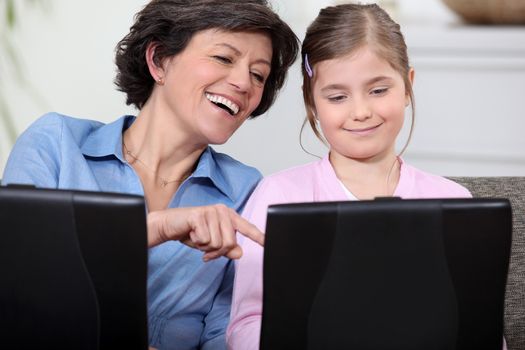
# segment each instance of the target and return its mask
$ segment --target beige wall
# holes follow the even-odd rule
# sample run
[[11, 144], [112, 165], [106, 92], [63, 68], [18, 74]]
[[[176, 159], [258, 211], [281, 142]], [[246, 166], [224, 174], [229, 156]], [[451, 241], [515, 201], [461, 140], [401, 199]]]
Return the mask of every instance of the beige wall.
[[[525, 28], [499, 30], [451, 25], [457, 18], [437, 0], [426, 0], [424, 7], [419, 0], [398, 0], [394, 14], [404, 28], [416, 74], [417, 125], [414, 140], [405, 156], [408, 161], [429, 171], [446, 175], [525, 175], [524, 139], [518, 131], [525, 129], [521, 98], [525, 93], [525, 39]], [[132, 16], [148, 1], [142, 0], [95, 0], [89, 1], [47, 0], [48, 9], [28, 8], [18, 3], [22, 21], [12, 36], [20, 58], [20, 65], [30, 84], [20, 84], [13, 75], [0, 74], [2, 91], [8, 101], [18, 132], [22, 131], [41, 114], [51, 111], [109, 122], [123, 114], [135, 112], [125, 105], [123, 95], [115, 90], [113, 83], [114, 74], [113, 55], [114, 46], [127, 31], [132, 22]], [[253, 121], [248, 121], [226, 145], [217, 148], [259, 168], [266, 174], [314, 159], [303, 151], [299, 144], [299, 130], [304, 113], [301, 97], [299, 68], [297, 64], [292, 68], [286, 87], [269, 113]], [[274, 7], [302, 38], [307, 25], [321, 7], [338, 1], [320, 0], [273, 0]], [[0, 174], [11, 146], [7, 141], [4, 129], [0, 127]], [[327, 151], [307, 131], [304, 143], [308, 150], [321, 156]], [[462, 50], [462, 45], [472, 46]]]

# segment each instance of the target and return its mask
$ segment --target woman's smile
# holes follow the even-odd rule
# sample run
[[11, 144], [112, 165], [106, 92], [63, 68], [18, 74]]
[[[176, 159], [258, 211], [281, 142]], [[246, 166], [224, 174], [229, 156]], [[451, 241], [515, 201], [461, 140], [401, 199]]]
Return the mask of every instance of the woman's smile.
[[205, 94], [206, 98], [216, 106], [228, 112], [232, 116], [236, 116], [240, 109], [240, 102], [236, 101], [232, 98], [217, 94], [206, 92]]

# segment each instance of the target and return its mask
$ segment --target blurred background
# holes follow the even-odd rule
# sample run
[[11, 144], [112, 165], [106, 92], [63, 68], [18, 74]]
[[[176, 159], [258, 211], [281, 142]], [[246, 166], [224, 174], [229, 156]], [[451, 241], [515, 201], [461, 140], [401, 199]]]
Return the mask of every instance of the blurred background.
[[[479, 24], [468, 23], [441, 0], [377, 0], [401, 25], [407, 41], [411, 63], [415, 70], [416, 121], [414, 136], [403, 159], [427, 171], [443, 175], [470, 176], [525, 176], [525, 78], [525, 25]], [[73, 116], [109, 122], [124, 114], [136, 114], [137, 110], [125, 105], [125, 96], [114, 88], [114, 46], [127, 33], [134, 16], [148, 1], [144, 0], [73, 0], [0, 0], [0, 175], [15, 138], [37, 118], [50, 110]], [[267, 114], [245, 123], [227, 144], [215, 148], [259, 169], [266, 174], [316, 159], [300, 147], [300, 128], [305, 115], [302, 101], [299, 63], [291, 68], [287, 83], [276, 103]], [[311, 0], [272, 0], [273, 7], [291, 26], [302, 40], [307, 26], [317, 14], [320, 8], [345, 1]], [[302, 137], [302, 145], [312, 154], [322, 156], [327, 150], [306, 127]], [[400, 148], [406, 142], [406, 129], [399, 139]], [[410, 122], [407, 112], [407, 127]]]

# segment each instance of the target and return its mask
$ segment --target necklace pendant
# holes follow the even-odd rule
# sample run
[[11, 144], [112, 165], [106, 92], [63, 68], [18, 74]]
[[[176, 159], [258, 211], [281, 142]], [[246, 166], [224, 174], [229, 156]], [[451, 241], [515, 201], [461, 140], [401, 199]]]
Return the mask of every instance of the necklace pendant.
[[168, 181], [167, 181], [163, 179], [161, 181], [161, 186], [165, 188], [168, 184]]

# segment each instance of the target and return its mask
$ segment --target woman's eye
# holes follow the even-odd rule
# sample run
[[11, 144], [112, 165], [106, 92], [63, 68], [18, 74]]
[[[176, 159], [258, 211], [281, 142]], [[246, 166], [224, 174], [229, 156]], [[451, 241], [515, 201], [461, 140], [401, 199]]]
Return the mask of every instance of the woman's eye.
[[253, 72], [251, 73], [254, 78], [260, 83], [264, 83], [265, 81], [264, 75], [263, 77], [262, 75], [258, 73]]
[[223, 56], [219, 56], [215, 55], [217, 56], [213, 56], [213, 58], [222, 63], [228, 64], [232, 63], [232, 60], [230, 58]]

